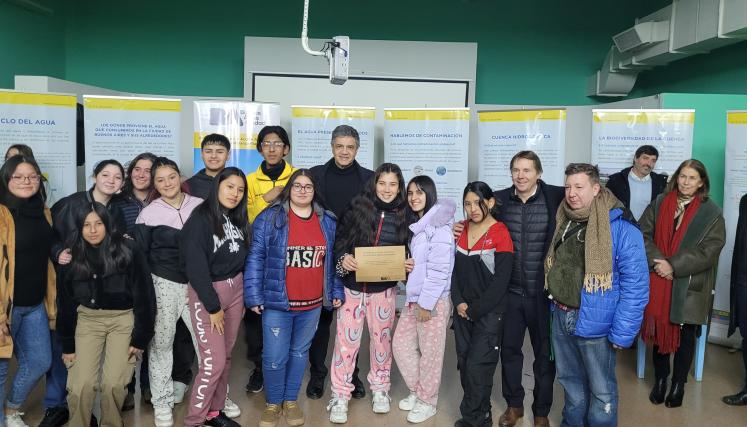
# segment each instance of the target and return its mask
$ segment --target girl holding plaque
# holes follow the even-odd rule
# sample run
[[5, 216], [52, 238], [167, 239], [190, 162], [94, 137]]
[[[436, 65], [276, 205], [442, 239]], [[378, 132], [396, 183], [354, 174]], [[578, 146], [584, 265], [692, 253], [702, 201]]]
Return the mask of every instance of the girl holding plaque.
[[361, 194], [352, 200], [350, 208], [341, 220], [334, 251], [337, 262], [337, 272], [342, 278], [345, 289], [345, 300], [337, 316], [337, 332], [332, 363], [332, 399], [328, 405], [331, 423], [347, 423], [347, 406], [354, 387], [351, 381], [356, 359], [360, 346], [363, 325], [367, 318], [370, 337], [371, 368], [367, 378], [373, 393], [373, 413], [388, 413], [390, 409], [389, 389], [392, 358], [391, 344], [395, 313], [396, 281], [370, 282], [360, 282], [356, 280], [357, 262], [353, 254], [356, 247], [387, 246], [405, 245], [408, 239], [405, 185], [401, 170], [396, 164], [384, 163], [376, 171], [373, 179], [368, 182]]

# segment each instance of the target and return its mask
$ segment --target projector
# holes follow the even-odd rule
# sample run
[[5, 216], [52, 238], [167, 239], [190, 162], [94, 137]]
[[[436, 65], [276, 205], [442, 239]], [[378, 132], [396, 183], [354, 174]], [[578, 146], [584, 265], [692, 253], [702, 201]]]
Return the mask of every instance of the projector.
[[335, 36], [331, 44], [331, 48], [326, 52], [329, 65], [329, 79], [332, 84], [342, 85], [348, 80], [349, 70], [349, 53], [350, 41], [348, 36]]

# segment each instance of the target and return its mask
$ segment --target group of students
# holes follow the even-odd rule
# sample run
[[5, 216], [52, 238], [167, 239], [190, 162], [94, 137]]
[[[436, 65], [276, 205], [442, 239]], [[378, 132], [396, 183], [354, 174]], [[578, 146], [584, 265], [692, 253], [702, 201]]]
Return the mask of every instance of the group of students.
[[[296, 169], [284, 160], [290, 149], [290, 138], [281, 126], [267, 126], [258, 134], [257, 147], [265, 161], [248, 177], [238, 168], [225, 166], [231, 154], [227, 137], [213, 133], [202, 140], [203, 169], [184, 183], [175, 161], [143, 152], [125, 169], [114, 159], [95, 165], [92, 188], [60, 199], [50, 210], [45, 206], [44, 178], [31, 153], [9, 152], [0, 171], [0, 238], [4, 247], [0, 279], [0, 340], [0, 385], [4, 385], [11, 350], [20, 365], [5, 403], [4, 424], [10, 427], [25, 426], [19, 409], [35, 384], [47, 370], [46, 426], [95, 424], [92, 413], [96, 392], [101, 392], [101, 426], [122, 426], [121, 409], [131, 408], [135, 366], [141, 357], [141, 386], [147, 381], [156, 427], [173, 426], [173, 406], [182, 400], [189, 380], [177, 380], [175, 360], [195, 348], [199, 368], [191, 390], [185, 426], [235, 426], [241, 409], [227, 396], [232, 354], [243, 318], [250, 359], [256, 364], [247, 391], [265, 390], [266, 405], [259, 427], [275, 427], [283, 417], [290, 427], [306, 422], [297, 398], [308, 361], [312, 375], [305, 392], [310, 399], [322, 397], [327, 369], [325, 364], [331, 321], [336, 320], [336, 334], [330, 364], [332, 398], [328, 406], [331, 423], [346, 423], [349, 400], [366, 394], [358, 378], [357, 361], [365, 321], [369, 332], [370, 369], [368, 376], [374, 413], [389, 413], [392, 361], [396, 362], [410, 393], [397, 404], [411, 423], [421, 423], [436, 414], [447, 332], [452, 315], [458, 368], [464, 393], [456, 427], [492, 425], [490, 396], [503, 342], [513, 278], [529, 252], [500, 214], [501, 200], [485, 182], [470, 182], [462, 193], [465, 221], [454, 224], [456, 201], [438, 197], [433, 179], [419, 175], [406, 184], [399, 166], [386, 162], [372, 172], [354, 161], [360, 142], [356, 129], [342, 124], [331, 133], [332, 160], [311, 169]], [[663, 207], [668, 227], [643, 222], [650, 262], [643, 251], [643, 238], [632, 220], [618, 227], [622, 206], [609, 190], [600, 189], [598, 171], [589, 165], [569, 165], [564, 200], [542, 197], [543, 220], [552, 224], [540, 241], [544, 266], [550, 293], [554, 295], [554, 313], [579, 313], [578, 339], [605, 337], [607, 347], [628, 347], [639, 330], [648, 297], [648, 267], [667, 284], [677, 280], [679, 268], [692, 275], [711, 269], [724, 240], [707, 239], [708, 253], [696, 266], [664, 261], [676, 252], [684, 231], [703, 202], [712, 221], [696, 220], [693, 224], [723, 227], [723, 219], [707, 198], [708, 182], [702, 164], [689, 162], [679, 168]], [[406, 301], [395, 330], [397, 281], [365, 282], [356, 280], [355, 247], [406, 246]], [[670, 354], [681, 345], [664, 311], [678, 300], [663, 292], [656, 312], [647, 314], [646, 337]], [[608, 295], [619, 296], [622, 315], [595, 323], [597, 337], [584, 337], [582, 325], [591, 319], [580, 301], [615, 315], [618, 302]], [[570, 426], [574, 393], [569, 372], [560, 373], [565, 344], [552, 331]], [[609, 403], [616, 423], [616, 389], [602, 398], [587, 384], [582, 396]], [[521, 152], [511, 161], [512, 177], [519, 162], [531, 163], [541, 175], [541, 164], [533, 152]], [[617, 227], [625, 228], [625, 253], [605, 258], [593, 254], [617, 251]], [[532, 346], [549, 347], [551, 323], [545, 315], [545, 332]], [[597, 286], [581, 286], [594, 267], [600, 267]], [[580, 244], [562, 245], [570, 228]], [[515, 177], [512, 196], [518, 196], [522, 180]], [[661, 200], [645, 212], [654, 219]], [[683, 323], [701, 322], [701, 316], [685, 316]], [[535, 425], [547, 425], [546, 415], [535, 416]], [[581, 268], [563, 266], [566, 261], [581, 262]], [[532, 197], [542, 192], [535, 177]], [[579, 278], [579, 283], [566, 284], [568, 274]], [[37, 332], [44, 328], [54, 330], [50, 337]], [[692, 170], [698, 176], [679, 178]], [[697, 282], [703, 290], [713, 284]]]

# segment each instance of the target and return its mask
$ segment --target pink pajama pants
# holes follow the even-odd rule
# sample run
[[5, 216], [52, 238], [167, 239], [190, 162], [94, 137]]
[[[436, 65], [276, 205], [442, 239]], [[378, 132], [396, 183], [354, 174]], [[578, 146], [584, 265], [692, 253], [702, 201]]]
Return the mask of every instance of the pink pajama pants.
[[356, 362], [356, 358], [360, 347], [364, 321], [367, 319], [370, 338], [370, 371], [367, 377], [372, 392], [381, 391], [389, 392], [390, 386], [390, 373], [392, 362], [391, 342], [395, 317], [395, 303], [396, 287], [377, 293], [366, 293], [345, 289], [345, 302], [337, 311], [337, 330], [331, 370], [332, 390], [333, 396], [349, 400], [354, 387], [351, 382]]
[[393, 353], [399, 369], [410, 392], [416, 395], [423, 402], [435, 407], [437, 403], [443, 364], [446, 336], [448, 324], [451, 314], [451, 303], [449, 295], [439, 299], [429, 321], [421, 322], [417, 321], [417, 305], [413, 303], [408, 303], [402, 311], [398, 322], [393, 341]]

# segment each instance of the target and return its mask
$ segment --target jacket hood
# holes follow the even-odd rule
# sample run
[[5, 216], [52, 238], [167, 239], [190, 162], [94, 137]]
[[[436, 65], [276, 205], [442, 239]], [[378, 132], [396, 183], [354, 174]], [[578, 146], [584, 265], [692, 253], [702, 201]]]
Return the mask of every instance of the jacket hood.
[[207, 182], [212, 182], [214, 178], [206, 174], [206, 170], [207, 169], [203, 168], [192, 176], [192, 180], [193, 179], [199, 180]]
[[454, 215], [456, 211], [456, 204], [452, 199], [444, 198], [440, 198], [436, 203], [418, 222], [410, 225], [410, 230], [416, 234], [424, 230], [426, 226], [440, 227], [448, 224], [453, 221]]

